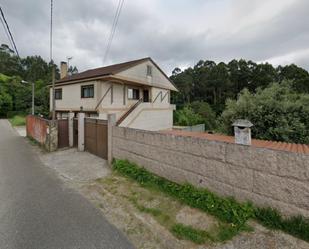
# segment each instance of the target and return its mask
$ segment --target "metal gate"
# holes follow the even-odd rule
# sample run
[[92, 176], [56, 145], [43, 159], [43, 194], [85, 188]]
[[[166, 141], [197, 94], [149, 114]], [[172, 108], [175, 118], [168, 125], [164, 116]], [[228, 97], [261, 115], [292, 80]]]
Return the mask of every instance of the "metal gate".
[[107, 159], [107, 120], [102, 120], [90, 118], [85, 118], [85, 150], [102, 158]]
[[68, 127], [68, 119], [59, 119], [58, 121], [57, 119], [58, 127], [58, 148], [68, 147], [69, 145]]

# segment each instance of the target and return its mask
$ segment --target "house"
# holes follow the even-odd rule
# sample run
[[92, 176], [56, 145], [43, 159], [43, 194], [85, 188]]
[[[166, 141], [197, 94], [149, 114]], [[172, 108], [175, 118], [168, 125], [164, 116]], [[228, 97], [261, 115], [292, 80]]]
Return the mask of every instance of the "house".
[[[89, 70], [69, 76], [67, 74], [67, 63], [61, 61], [61, 79], [55, 82], [55, 106], [56, 114], [58, 119], [67, 117], [69, 112], [77, 113], [81, 111], [85, 112], [87, 117], [92, 117], [102, 119], [107, 119], [107, 115], [115, 112], [117, 123], [120, 126], [148, 130], [160, 130], [172, 128], [173, 122], [173, 110], [175, 110], [175, 105], [170, 104], [170, 96], [171, 91], [177, 91], [177, 89], [158, 65], [150, 58], [140, 59]], [[50, 90], [50, 102], [52, 107], [52, 87]]]

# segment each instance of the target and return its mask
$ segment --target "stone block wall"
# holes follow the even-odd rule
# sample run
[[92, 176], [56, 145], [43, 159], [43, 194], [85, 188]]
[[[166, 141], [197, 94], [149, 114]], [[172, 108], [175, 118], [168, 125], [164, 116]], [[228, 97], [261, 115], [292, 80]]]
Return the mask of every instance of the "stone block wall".
[[203, 187], [223, 196], [232, 196], [241, 201], [249, 200], [260, 206], [270, 206], [276, 208], [286, 215], [294, 215], [301, 214], [309, 218], [309, 155], [280, 151], [208, 140], [204, 138], [186, 137], [119, 127], [113, 127], [112, 136], [112, 156], [117, 159], [127, 159], [141, 166], [158, 175], [179, 183], [188, 182], [198, 187]]

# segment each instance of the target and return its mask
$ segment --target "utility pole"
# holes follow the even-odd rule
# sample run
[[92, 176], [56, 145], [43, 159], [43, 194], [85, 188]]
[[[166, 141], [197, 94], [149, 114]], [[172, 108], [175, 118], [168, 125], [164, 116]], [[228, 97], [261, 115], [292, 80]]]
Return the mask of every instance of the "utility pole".
[[53, 0], [51, 0], [51, 14], [50, 31], [50, 60], [52, 64], [52, 119], [54, 122], [56, 117], [55, 112], [55, 69], [53, 60], [52, 45], [52, 40], [53, 22]]
[[52, 111], [52, 119], [54, 122], [56, 117], [55, 108], [55, 103], [56, 105], [55, 100], [55, 67], [53, 63], [52, 66], [52, 106], [53, 104]]

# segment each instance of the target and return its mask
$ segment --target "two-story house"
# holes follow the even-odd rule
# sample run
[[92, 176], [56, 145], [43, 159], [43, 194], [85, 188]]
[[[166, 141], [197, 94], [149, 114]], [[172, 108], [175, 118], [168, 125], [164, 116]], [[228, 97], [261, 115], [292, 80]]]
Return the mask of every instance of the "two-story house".
[[[141, 59], [89, 70], [69, 76], [67, 74], [67, 64], [61, 61], [61, 79], [56, 82], [55, 93], [55, 106], [57, 118], [64, 118], [68, 116], [68, 112], [72, 112], [77, 113], [81, 111], [85, 112], [87, 117], [96, 117], [100, 119], [107, 119], [107, 114], [112, 113], [116, 113], [117, 124], [121, 126], [139, 129], [150, 130], [160, 130], [173, 128], [173, 112], [175, 105], [170, 105], [170, 96], [171, 91], [177, 91], [176, 87], [172, 83], [167, 76], [150, 57]], [[50, 88], [50, 106], [52, 106], [52, 88]]]

